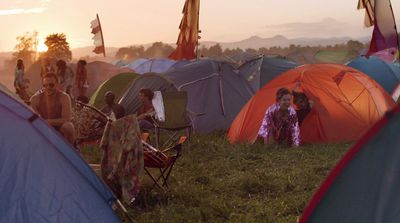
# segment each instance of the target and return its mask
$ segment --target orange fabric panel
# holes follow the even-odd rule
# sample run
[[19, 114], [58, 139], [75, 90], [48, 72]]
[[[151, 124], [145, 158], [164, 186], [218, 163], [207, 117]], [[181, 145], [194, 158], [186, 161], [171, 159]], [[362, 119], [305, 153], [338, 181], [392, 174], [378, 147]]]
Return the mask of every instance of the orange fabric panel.
[[188, 59], [188, 60], [196, 58], [196, 54], [195, 50], [197, 46], [198, 41], [199, 25], [199, 16], [200, 0], [186, 0], [182, 13], [184, 13], [179, 27], [180, 31], [177, 42], [177, 47], [174, 52], [173, 51], [169, 57], [170, 59], [179, 60], [184, 59]]
[[289, 71], [279, 76], [267, 84], [256, 93], [239, 113], [233, 122], [228, 133], [228, 138], [231, 143], [246, 142], [254, 143], [265, 112], [267, 108], [275, 102], [275, 95], [277, 90], [282, 87], [290, 89], [294, 89], [296, 82], [301, 81], [301, 89], [310, 99], [314, 101], [314, 107], [301, 126], [301, 132], [302, 142], [335, 142], [352, 140], [356, 139], [371, 126], [388, 110], [394, 107], [395, 103], [391, 97], [376, 82], [366, 75], [352, 68], [343, 65], [333, 64], [315, 64], [311, 65], [304, 65]]

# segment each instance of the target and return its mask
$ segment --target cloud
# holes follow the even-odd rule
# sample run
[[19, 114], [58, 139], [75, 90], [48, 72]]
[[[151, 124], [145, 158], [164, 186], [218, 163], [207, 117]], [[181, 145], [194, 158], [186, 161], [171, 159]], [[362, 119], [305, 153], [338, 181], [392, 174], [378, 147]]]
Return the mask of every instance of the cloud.
[[1, 10], [0, 8], [0, 16], [5, 15], [10, 15], [23, 14], [27, 14], [34, 13], [38, 14], [42, 13], [48, 9], [44, 7], [39, 7], [41, 8], [37, 8], [19, 9], [11, 9]]
[[332, 18], [326, 18], [321, 21], [305, 23], [306, 22], [298, 22], [281, 24], [273, 25], [268, 25], [261, 28], [265, 30], [270, 33], [283, 35], [293, 37], [327, 37], [350, 36], [357, 36], [364, 35], [370, 32], [363, 28], [362, 23], [358, 24], [360, 25], [343, 22], [338, 21]]

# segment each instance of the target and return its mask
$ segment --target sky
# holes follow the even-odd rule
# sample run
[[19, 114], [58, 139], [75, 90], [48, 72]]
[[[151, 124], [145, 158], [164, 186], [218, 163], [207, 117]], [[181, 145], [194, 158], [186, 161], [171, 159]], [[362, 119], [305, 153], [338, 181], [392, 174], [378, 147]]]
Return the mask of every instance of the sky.
[[[43, 45], [46, 36], [53, 33], [65, 33], [71, 48], [75, 48], [93, 45], [90, 23], [99, 13], [106, 47], [118, 47], [150, 43], [157, 41], [168, 43], [175, 43], [179, 33], [178, 27], [182, 16], [182, 10], [185, 0], [0, 0], [0, 52], [12, 51], [17, 43], [16, 37], [29, 32], [37, 31], [39, 35], [39, 45]], [[201, 41], [233, 42], [242, 40], [256, 35], [263, 38], [278, 35], [283, 35], [288, 38], [309, 37], [350, 37], [357, 38], [371, 35], [373, 29], [363, 27], [364, 11], [356, 9], [358, 0], [261, 0], [200, 0], [200, 19]], [[397, 24], [399, 24], [400, 18], [400, 0], [392, 0], [393, 9], [395, 13]]]

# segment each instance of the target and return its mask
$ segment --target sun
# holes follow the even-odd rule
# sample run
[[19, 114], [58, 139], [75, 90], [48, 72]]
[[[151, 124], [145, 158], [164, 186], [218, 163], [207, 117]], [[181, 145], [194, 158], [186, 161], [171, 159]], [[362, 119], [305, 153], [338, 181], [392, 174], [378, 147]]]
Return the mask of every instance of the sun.
[[40, 52], [45, 52], [49, 49], [48, 48], [44, 43], [43, 41], [39, 41], [37, 48], [37, 51]]

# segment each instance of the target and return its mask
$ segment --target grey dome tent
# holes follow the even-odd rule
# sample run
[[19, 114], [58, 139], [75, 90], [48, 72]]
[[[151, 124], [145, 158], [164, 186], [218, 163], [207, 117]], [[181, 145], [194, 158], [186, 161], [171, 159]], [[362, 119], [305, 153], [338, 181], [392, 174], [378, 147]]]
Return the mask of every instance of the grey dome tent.
[[119, 101], [119, 103], [124, 107], [127, 114], [132, 114], [136, 112], [141, 105], [138, 96], [139, 92], [142, 88], [146, 88], [150, 89], [154, 91], [176, 91], [176, 88], [171, 80], [167, 77], [161, 74], [151, 73], [146, 73], [137, 78], [132, 82], [123, 95]]
[[188, 109], [193, 112], [198, 113], [204, 113], [204, 115], [194, 118], [194, 129], [198, 132], [210, 132], [214, 130], [226, 130], [230, 125], [232, 121], [245, 103], [249, 100], [252, 95], [251, 90], [246, 81], [235, 72], [232, 66], [226, 63], [206, 59], [195, 61], [165, 74], [174, 82], [178, 89], [188, 93]]
[[239, 67], [239, 75], [246, 79], [253, 90], [253, 92], [257, 92], [260, 88], [273, 79], [277, 76], [285, 72], [298, 66], [298, 64], [284, 58], [260, 56], [261, 57], [256, 58], [245, 63]]

